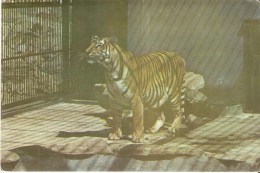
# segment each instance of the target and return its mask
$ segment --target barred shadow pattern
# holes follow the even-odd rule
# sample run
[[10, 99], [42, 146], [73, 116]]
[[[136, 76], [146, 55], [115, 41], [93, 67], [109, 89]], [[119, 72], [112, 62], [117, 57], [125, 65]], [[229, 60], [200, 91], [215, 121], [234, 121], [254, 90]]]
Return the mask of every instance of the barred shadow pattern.
[[[243, 113], [240, 106], [229, 107], [217, 118], [191, 131], [180, 137], [173, 137], [164, 129], [154, 134], [145, 134], [146, 143], [142, 144], [138, 144], [132, 143], [129, 137], [125, 136], [121, 140], [113, 141], [106, 139], [110, 129], [103, 117], [93, 116], [91, 114], [105, 113], [106, 110], [97, 105], [90, 105], [74, 103], [67, 103], [61, 102], [38, 109], [22, 113], [3, 119], [1, 123], [2, 129], [1, 128], [2, 135], [1, 150], [8, 151], [23, 147], [29, 147], [36, 146], [60, 154], [70, 156], [79, 156], [105, 154], [110, 154], [119, 156], [134, 157], [141, 159], [156, 160], [169, 157], [180, 156], [203, 156], [220, 160], [225, 161], [244, 162], [253, 167], [259, 165], [260, 152], [259, 147], [260, 143], [259, 134], [260, 128], [258, 125], [260, 122], [260, 118], [259, 114], [253, 114]], [[183, 165], [178, 165], [181, 171]]]

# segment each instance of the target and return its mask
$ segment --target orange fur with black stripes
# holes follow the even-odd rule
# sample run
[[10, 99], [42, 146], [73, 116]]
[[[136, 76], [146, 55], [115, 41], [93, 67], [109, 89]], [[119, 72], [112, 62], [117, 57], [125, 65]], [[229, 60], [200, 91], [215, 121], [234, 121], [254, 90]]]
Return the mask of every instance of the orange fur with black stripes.
[[163, 124], [165, 120], [163, 113], [164, 106], [167, 104], [172, 108], [175, 119], [170, 129], [171, 132], [175, 132], [176, 129], [180, 127], [182, 117], [181, 104], [181, 100], [185, 70], [185, 61], [177, 53], [165, 51], [146, 54], [141, 56], [135, 56], [119, 47], [116, 40], [112, 38], [105, 38], [101, 39], [96, 36], [93, 37], [90, 46], [85, 50], [88, 54], [88, 62], [91, 63], [97, 62], [103, 65], [106, 71], [107, 87], [110, 99], [111, 99], [111, 111], [113, 114], [113, 120], [112, 131], [108, 138], [114, 140], [122, 138], [121, 123], [122, 106], [130, 106], [133, 114], [133, 130], [132, 142], [142, 142], [144, 133], [143, 120], [143, 115], [144, 109], [152, 109], [158, 113], [158, 117], [155, 123], [147, 132], [153, 133], [158, 131]]

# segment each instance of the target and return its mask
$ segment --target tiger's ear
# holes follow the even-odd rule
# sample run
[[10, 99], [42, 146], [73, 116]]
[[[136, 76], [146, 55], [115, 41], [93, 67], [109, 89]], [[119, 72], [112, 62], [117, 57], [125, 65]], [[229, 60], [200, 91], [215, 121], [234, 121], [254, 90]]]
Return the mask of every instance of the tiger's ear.
[[118, 42], [118, 40], [116, 36], [113, 36], [109, 38], [109, 42], [110, 41], [115, 44], [119, 43]]
[[92, 36], [92, 41], [97, 41], [101, 39], [97, 36]]

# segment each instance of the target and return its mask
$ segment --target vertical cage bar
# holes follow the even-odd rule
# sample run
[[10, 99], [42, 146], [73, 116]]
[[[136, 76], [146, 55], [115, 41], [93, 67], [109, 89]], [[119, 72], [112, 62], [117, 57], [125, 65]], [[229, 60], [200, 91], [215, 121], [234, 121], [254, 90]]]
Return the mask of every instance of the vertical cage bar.
[[[13, 93], [14, 94], [13, 92], [16, 85], [15, 74], [15, 61], [13, 60], [10, 61], [12, 62], [11, 65], [12, 74], [11, 76], [13, 80], [12, 86], [11, 93], [12, 102], [16, 101], [15, 100]], [[11, 19], [15, 21], [14, 23], [14, 25], [13, 29], [15, 29], [15, 25], [17, 20], [17, 9], [14, 9], [14, 15], [13, 17], [15, 18]], [[13, 53], [14, 56], [15, 54], [15, 48], [16, 48], [15, 46], [16, 42], [15, 43], [14, 39], [12, 39]], [[18, 39], [17, 38], [16, 34], [15, 36], [15, 40], [18, 40], [18, 43], [20, 40], [19, 36]], [[17, 27], [18, 29], [20, 28], [18, 27]]]
[[70, 58], [69, 41], [69, 16], [70, 18], [69, 9], [69, 0], [63, 0], [62, 13], [62, 41], [63, 59], [63, 92], [68, 92], [70, 83], [69, 84], [70, 79], [70, 75], [69, 71], [70, 67], [70, 62], [69, 64]]

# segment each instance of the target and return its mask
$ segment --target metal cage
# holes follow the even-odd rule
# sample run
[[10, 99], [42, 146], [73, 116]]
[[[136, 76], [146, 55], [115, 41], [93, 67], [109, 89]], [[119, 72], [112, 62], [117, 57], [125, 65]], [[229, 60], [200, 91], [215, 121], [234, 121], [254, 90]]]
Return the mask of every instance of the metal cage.
[[1, 57], [2, 69], [1, 92], [1, 96], [2, 106], [8, 106], [8, 105], [49, 96], [58, 93], [64, 93], [66, 86], [68, 83], [66, 70], [68, 70], [69, 58], [69, 21], [69, 7], [67, 6], [65, 1], [55, 0], [6, 0], [2, 2], [2, 52]]

